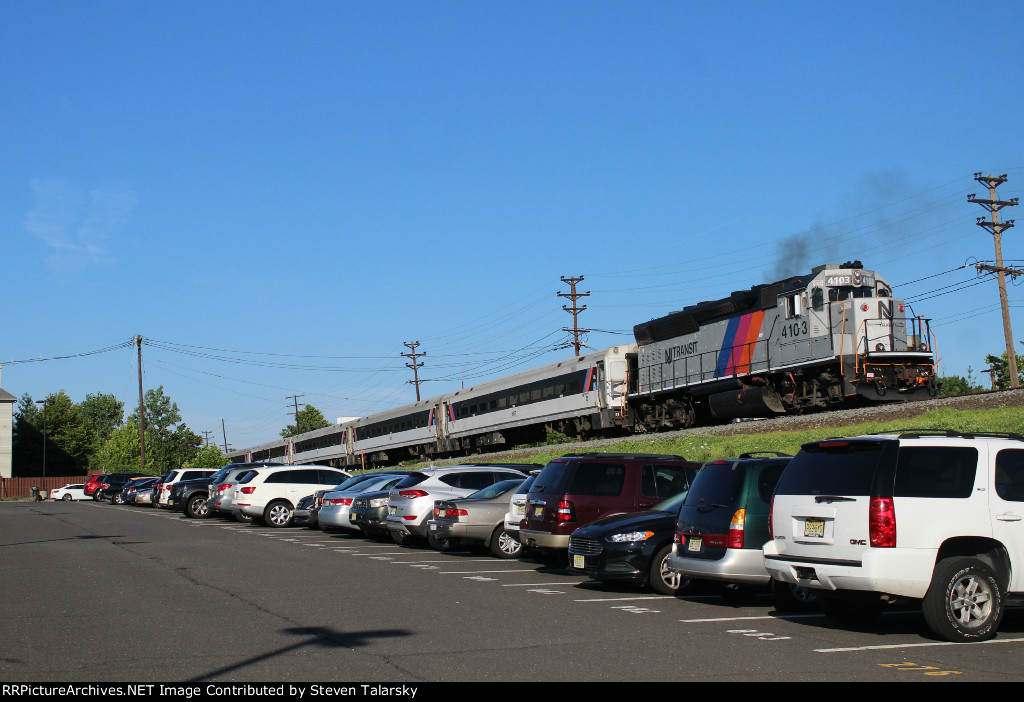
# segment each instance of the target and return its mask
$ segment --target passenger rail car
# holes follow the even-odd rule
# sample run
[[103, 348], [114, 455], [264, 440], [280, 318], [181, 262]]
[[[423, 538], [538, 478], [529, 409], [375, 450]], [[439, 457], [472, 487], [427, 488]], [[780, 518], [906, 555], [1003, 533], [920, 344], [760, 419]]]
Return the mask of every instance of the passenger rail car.
[[928, 321], [908, 315], [904, 301], [891, 296], [891, 286], [876, 272], [864, 270], [859, 261], [816, 267], [811, 273], [733, 293], [728, 298], [702, 303], [634, 327], [639, 350], [631, 370], [630, 404], [639, 430], [690, 426], [697, 422], [773, 416], [791, 412], [839, 406], [858, 396], [877, 401], [900, 400], [922, 395], [937, 396], [933, 338]]
[[857, 398], [886, 402], [939, 393], [935, 378], [934, 339], [927, 320], [911, 315], [884, 278], [854, 262], [816, 267], [810, 273], [736, 292], [724, 299], [704, 302], [634, 327], [636, 344], [624, 344], [286, 439], [281, 439], [231, 454], [231, 461], [267, 461], [372, 467], [428, 458], [458, 455], [543, 441], [549, 431], [578, 436], [626, 431], [646, 431], [844, 406]]
[[454, 392], [334, 426], [256, 446], [233, 455], [261, 460], [281, 460], [291, 463], [312, 463], [369, 467], [440, 456], [467, 455], [473, 452], [545, 440], [549, 431], [578, 436], [628, 429], [629, 415], [626, 393], [628, 358], [635, 355], [636, 345], [625, 344], [455, 391]]

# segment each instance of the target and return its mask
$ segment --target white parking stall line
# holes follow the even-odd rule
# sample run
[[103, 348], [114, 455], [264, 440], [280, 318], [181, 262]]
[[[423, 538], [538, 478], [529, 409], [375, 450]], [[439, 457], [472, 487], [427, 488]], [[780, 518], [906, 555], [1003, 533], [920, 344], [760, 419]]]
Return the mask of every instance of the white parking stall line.
[[440, 573], [442, 574], [451, 574], [468, 575], [488, 573], [515, 573], [522, 572], [535, 573], [536, 571], [532, 569], [517, 570], [513, 570], [493, 570], [471, 571], [448, 571]]
[[636, 596], [632, 597], [600, 598], [590, 598], [573, 600], [576, 602], [608, 602], [627, 601], [648, 600], [652, 601], [663, 600], [674, 600], [674, 596]]
[[747, 616], [712, 618], [690, 619], [678, 620], [683, 623], [702, 623], [759, 620], [782, 620], [825, 617], [820, 613], [809, 613], [805, 614], [798, 614]]
[[869, 645], [857, 647], [850, 647], [827, 649], [813, 649], [814, 652], [825, 653], [832, 653], [851, 652], [873, 650], [884, 650], [910, 648], [932, 647], [941, 646], [974, 646], [1009, 643], [1020, 643], [1024, 642], [1024, 638], [1013, 638], [1011, 639], [995, 639], [987, 641], [962, 643], [952, 642], [935, 642], [913, 643], [878, 645]]
[[[416, 563], [420, 562], [427, 563], [444, 563], [453, 564], [453, 559], [441, 559], [439, 560], [410, 560], [400, 561], [400, 563]], [[494, 559], [479, 559], [481, 560], [468, 561], [458, 561], [458, 563], [483, 562], [490, 563], [494, 563]]]
[[537, 587], [541, 586], [556, 587], [574, 587], [580, 583], [578, 582], [573, 582], [559, 583], [546, 582], [542, 583], [521, 583], [505, 584], [501, 587]]

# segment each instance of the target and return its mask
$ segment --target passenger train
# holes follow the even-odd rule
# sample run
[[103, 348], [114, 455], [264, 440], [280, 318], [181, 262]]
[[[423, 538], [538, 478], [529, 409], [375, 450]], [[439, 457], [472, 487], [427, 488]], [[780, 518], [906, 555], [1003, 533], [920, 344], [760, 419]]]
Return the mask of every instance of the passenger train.
[[579, 437], [649, 431], [847, 406], [859, 399], [883, 402], [938, 395], [933, 337], [928, 321], [909, 313], [903, 300], [892, 297], [889, 283], [856, 261], [817, 267], [806, 274], [736, 292], [723, 299], [698, 304], [633, 327], [636, 343], [625, 343], [362, 418], [234, 452], [231, 461], [271, 461], [371, 468], [403, 462], [475, 453], [543, 441], [551, 431]]

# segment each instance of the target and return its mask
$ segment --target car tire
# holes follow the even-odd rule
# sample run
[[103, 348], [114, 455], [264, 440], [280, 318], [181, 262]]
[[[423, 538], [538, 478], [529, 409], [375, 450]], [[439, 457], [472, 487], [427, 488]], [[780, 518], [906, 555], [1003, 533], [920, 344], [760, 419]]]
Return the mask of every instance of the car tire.
[[510, 536], [503, 526], [499, 525], [492, 534], [489, 544], [489, 548], [492, 555], [501, 559], [507, 559], [518, 558], [523, 548], [521, 543], [517, 540]]
[[102, 497], [102, 491], [97, 489], [93, 494], [91, 498], [95, 501], [101, 501]]
[[675, 595], [689, 586], [691, 580], [668, 569], [667, 564], [668, 559], [672, 552], [672, 544], [667, 544], [658, 549], [651, 560], [648, 572], [648, 583], [652, 590], [664, 595]]
[[240, 511], [233, 512], [235, 520], [241, 523], [245, 524], [249, 524], [253, 523], [254, 519], [252, 515], [247, 514]]
[[263, 513], [263, 521], [268, 527], [277, 528], [284, 528], [290, 526], [292, 522], [292, 508], [289, 503], [283, 500], [276, 500], [268, 504]]
[[454, 546], [453, 540], [442, 537], [437, 537], [434, 532], [428, 532], [427, 540], [431, 548], [432, 548], [440, 552], [445, 552], [453, 550]]
[[117, 492], [112, 495], [110, 499], [112, 504], [123, 505], [125, 501], [124, 498], [123, 493]]
[[771, 585], [777, 611], [784, 612], [797, 612], [812, 611], [818, 608], [817, 599], [817, 593], [814, 589], [794, 584], [778, 581], [773, 579]]
[[836, 624], [849, 627], [862, 627], [870, 625], [880, 617], [884, 604], [881, 599], [863, 600], [855, 600], [819, 593], [817, 599], [818, 604], [821, 610], [829, 620]]
[[205, 519], [211, 516], [211, 511], [207, 503], [207, 496], [201, 494], [193, 496], [189, 499], [186, 505], [185, 511], [188, 516], [195, 519]]
[[61, 497], [62, 501], [71, 501], [72, 499], [71, 495], [70, 494], [66, 494]]
[[392, 541], [399, 546], [406, 545], [408, 540], [406, 534], [402, 532], [389, 530], [389, 533]]
[[942, 639], [953, 642], [970, 642], [987, 640], [995, 635], [1004, 612], [1003, 592], [993, 569], [979, 559], [966, 557], [952, 557], [941, 560], [937, 565], [931, 584], [922, 604], [922, 610], [929, 629]]

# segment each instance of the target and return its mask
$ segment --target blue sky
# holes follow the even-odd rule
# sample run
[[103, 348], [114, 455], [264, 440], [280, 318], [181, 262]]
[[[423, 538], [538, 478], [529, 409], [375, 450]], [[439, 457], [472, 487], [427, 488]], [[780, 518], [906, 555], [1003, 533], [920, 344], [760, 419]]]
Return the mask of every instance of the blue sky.
[[[328, 418], [364, 415], [414, 400], [403, 341], [421, 342], [425, 397], [565, 357], [564, 276], [585, 276], [587, 344], [598, 349], [631, 339], [631, 326], [681, 307], [831, 262], [859, 259], [891, 282], [935, 328], [945, 374], [963, 374], [1005, 347], [994, 281], [947, 293], [975, 276], [963, 263], [994, 258], [991, 237], [974, 223], [984, 212], [965, 195], [983, 192], [972, 173], [1008, 174], [999, 197], [1019, 197], [1024, 186], [1024, 138], [1020, 135], [1023, 4], [996, 1], [979, 10], [961, 2], [513, 2], [4, 2], [0, 25], [1, 109], [0, 212], [8, 295], [0, 328], [3, 389], [38, 399], [63, 388], [78, 402], [91, 392], [112, 392], [131, 406], [137, 396], [134, 348], [35, 364], [25, 360], [87, 353], [143, 335], [144, 386], [164, 386], [193, 430], [221, 435], [221, 419], [234, 448], [272, 440], [289, 420], [290, 394], [322, 409]], [[1019, 229], [1004, 235], [1004, 257], [1024, 265]], [[1016, 338], [1024, 339], [1020, 288], [1009, 286]]]

